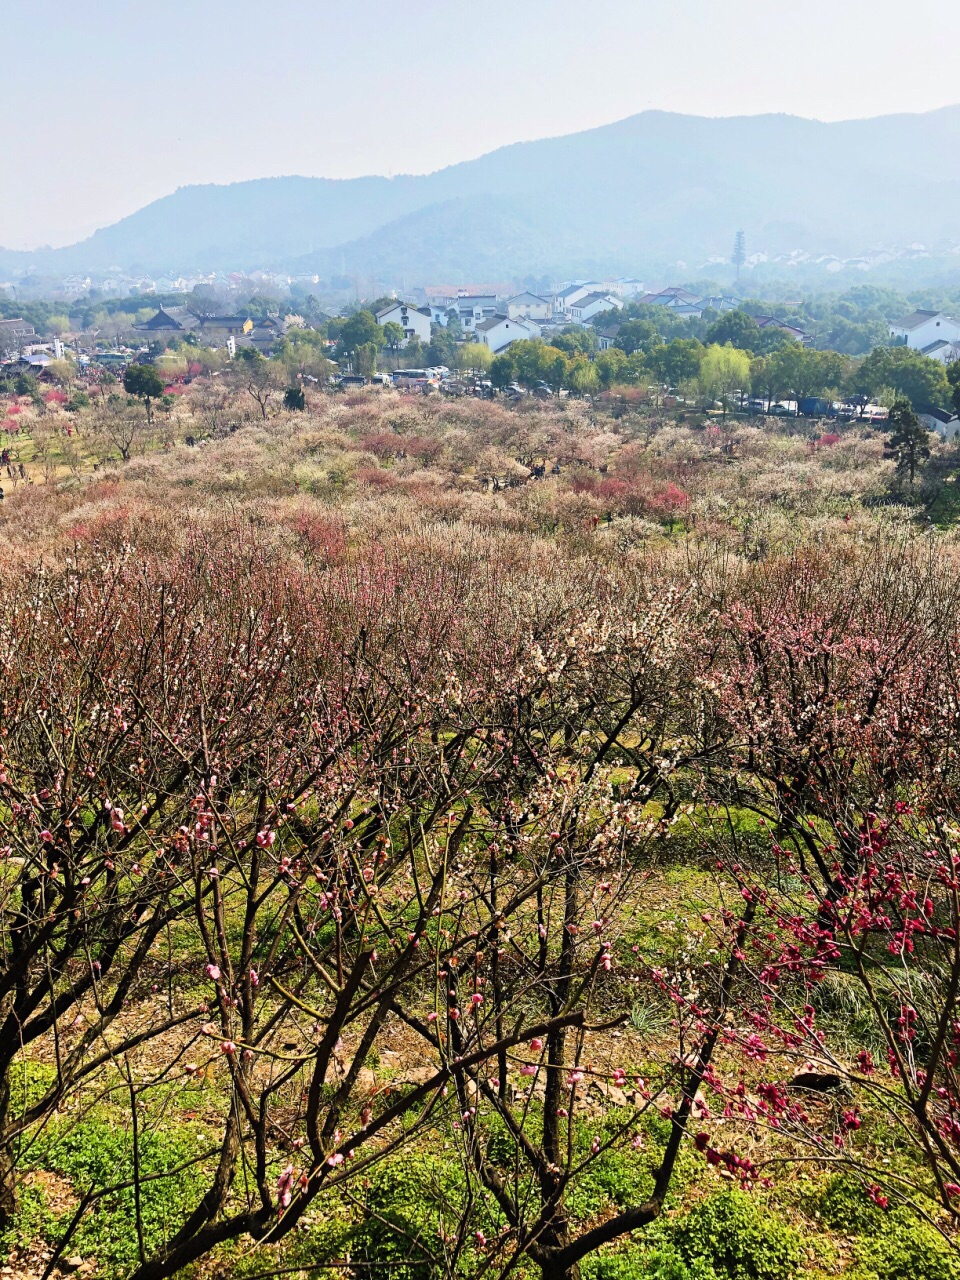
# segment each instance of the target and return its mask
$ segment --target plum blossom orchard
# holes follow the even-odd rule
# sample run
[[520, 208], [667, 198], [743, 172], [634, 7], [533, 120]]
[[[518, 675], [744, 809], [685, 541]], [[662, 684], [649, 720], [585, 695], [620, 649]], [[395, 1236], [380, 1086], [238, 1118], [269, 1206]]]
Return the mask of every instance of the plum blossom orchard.
[[[698, 1212], [757, 1214], [803, 1174], [822, 1196], [850, 1186], [857, 1209], [951, 1276], [960, 1203], [960, 778], [960, 569], [953, 546], [893, 525], [811, 524], [767, 549], [745, 524], [720, 531], [675, 483], [688, 461], [652, 456], [644, 424], [491, 414], [441, 435], [405, 403], [373, 415], [363, 403], [307, 430], [306, 450], [284, 471], [282, 435], [254, 422], [168, 473], [148, 458], [78, 491], [21, 495], [24, 522], [44, 516], [59, 532], [0, 587], [0, 1225], [3, 1240], [43, 1238], [41, 1275], [83, 1247], [98, 1274], [158, 1280], [198, 1267], [203, 1274], [375, 1273], [387, 1265], [406, 1277], [524, 1276], [580, 1280], [633, 1257], [652, 1274], [799, 1276], [800, 1234], [784, 1226], [781, 1270], [738, 1271], [695, 1241]], [[528, 458], [597, 458], [597, 475], [558, 497], [504, 503], [490, 484], [509, 430]], [[459, 433], [485, 484], [469, 498], [424, 473]], [[612, 497], [663, 521], [663, 535], [605, 533], [587, 502]], [[342, 475], [308, 492], [306, 456], [335, 448], [367, 496], [344, 499]], [[38, 1172], [72, 1181], [69, 1204], [28, 1228]], [[76, 1155], [82, 1134], [111, 1131], [120, 1154], [95, 1166]], [[402, 502], [382, 478], [399, 452], [409, 457]], [[121, 1243], [95, 1243], [117, 1205], [126, 1206]], [[159, 1143], [179, 1126], [189, 1136], [161, 1160]], [[617, 449], [618, 490], [598, 470]]]

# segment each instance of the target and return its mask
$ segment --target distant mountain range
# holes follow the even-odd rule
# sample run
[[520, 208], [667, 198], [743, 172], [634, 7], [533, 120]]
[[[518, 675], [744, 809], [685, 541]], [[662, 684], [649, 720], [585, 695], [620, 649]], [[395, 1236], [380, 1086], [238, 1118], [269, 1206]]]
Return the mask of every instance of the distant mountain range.
[[729, 252], [737, 227], [744, 227], [749, 245], [773, 253], [797, 249], [849, 257], [875, 244], [921, 242], [934, 251], [960, 242], [960, 105], [931, 112], [825, 124], [786, 115], [708, 118], [652, 111], [581, 133], [508, 146], [471, 161], [420, 176], [342, 180], [283, 176], [233, 184], [184, 187], [71, 247], [24, 252], [0, 250], [0, 272], [51, 274], [107, 271], [173, 272], [269, 269], [426, 281], [439, 278], [640, 274]]

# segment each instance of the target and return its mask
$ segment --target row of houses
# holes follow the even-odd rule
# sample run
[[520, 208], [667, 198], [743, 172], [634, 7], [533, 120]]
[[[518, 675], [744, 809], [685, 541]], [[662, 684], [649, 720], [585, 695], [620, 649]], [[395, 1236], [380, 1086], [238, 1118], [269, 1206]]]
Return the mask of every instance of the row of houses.
[[495, 297], [483, 295], [459, 298], [456, 305], [448, 307], [432, 306], [421, 308], [399, 301], [384, 308], [377, 313], [376, 318], [381, 327], [391, 323], [399, 325], [403, 329], [405, 347], [414, 337], [424, 343], [430, 342], [432, 324], [447, 326], [455, 316], [466, 335], [496, 353], [504, 349], [513, 341], [541, 337], [541, 327], [529, 314], [545, 301], [530, 295], [519, 295], [501, 304]]
[[624, 290], [643, 285], [638, 281], [623, 280], [608, 283], [594, 282], [566, 286], [549, 297], [526, 291], [505, 296], [497, 292], [471, 292], [460, 290], [426, 289], [427, 303], [420, 306], [398, 300], [379, 311], [376, 318], [381, 327], [391, 322], [403, 327], [405, 344], [415, 337], [422, 342], [429, 342], [432, 324], [445, 327], [455, 320], [465, 335], [497, 352], [503, 350], [513, 341], [540, 337], [545, 329], [572, 325], [586, 325], [599, 313], [624, 306]]
[[270, 350], [291, 323], [300, 320], [294, 316], [283, 319], [267, 316], [251, 316], [245, 315], [217, 316], [199, 315], [180, 307], [160, 308], [153, 317], [133, 327], [145, 341], [157, 341], [194, 334], [206, 345], [249, 346], [264, 350]]

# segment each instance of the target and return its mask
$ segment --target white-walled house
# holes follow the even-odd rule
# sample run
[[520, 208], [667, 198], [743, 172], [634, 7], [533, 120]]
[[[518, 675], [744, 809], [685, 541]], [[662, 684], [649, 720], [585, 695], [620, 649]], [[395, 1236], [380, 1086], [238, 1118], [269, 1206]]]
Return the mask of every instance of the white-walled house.
[[597, 286], [595, 282], [572, 284], [557, 292], [554, 296], [554, 313], [560, 315], [567, 314], [570, 307], [580, 300], [596, 290]]
[[553, 312], [553, 305], [550, 299], [546, 299], [529, 292], [523, 292], [507, 300], [504, 306], [504, 310], [508, 317], [514, 319], [529, 319], [546, 322], [552, 318]]
[[614, 295], [602, 293], [592, 293], [587, 295], [568, 308], [568, 315], [574, 324], [583, 325], [587, 323], [596, 315], [612, 309], [622, 309], [624, 301]]
[[503, 350], [513, 342], [519, 340], [540, 338], [540, 328], [533, 320], [512, 318], [504, 314], [498, 314], [479, 322], [476, 326], [476, 340], [486, 346], [495, 354]]
[[460, 323], [463, 329], [468, 332], [472, 332], [477, 329], [480, 323], [498, 314], [498, 301], [496, 295], [465, 295], [458, 297], [456, 302]]
[[404, 346], [414, 337], [418, 337], [422, 342], [429, 342], [431, 335], [431, 317], [410, 304], [396, 302], [377, 313], [376, 317], [378, 324], [382, 327], [391, 322], [399, 324], [404, 332]]
[[930, 310], [917, 310], [909, 316], [890, 326], [890, 335], [895, 343], [923, 352], [942, 341], [952, 344], [960, 342], [960, 323], [942, 312]]
[[456, 314], [456, 308], [454, 304], [447, 302], [431, 302], [429, 306], [430, 318], [432, 323], [445, 327], [448, 325], [452, 314]]
[[946, 440], [955, 440], [960, 434], [960, 420], [954, 411], [935, 408], [929, 408], [917, 414], [920, 422], [928, 431], [936, 432]]
[[937, 339], [921, 349], [921, 354], [945, 365], [953, 364], [960, 356], [960, 344], [944, 339]]

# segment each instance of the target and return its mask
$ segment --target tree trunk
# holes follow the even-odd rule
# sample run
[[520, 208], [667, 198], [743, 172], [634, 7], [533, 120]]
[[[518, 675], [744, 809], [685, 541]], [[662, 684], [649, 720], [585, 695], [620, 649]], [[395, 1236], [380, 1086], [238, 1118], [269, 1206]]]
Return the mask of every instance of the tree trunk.
[[16, 1164], [9, 1129], [10, 1084], [8, 1074], [4, 1073], [0, 1083], [0, 1232], [9, 1226], [16, 1211]]
[[541, 1265], [540, 1270], [541, 1280], [581, 1280], [581, 1272], [579, 1262], [567, 1267], [548, 1262]]
[[540, 1240], [541, 1248], [535, 1256], [541, 1275], [541, 1280], [581, 1280], [580, 1262], [562, 1264], [558, 1256], [570, 1242], [568, 1223], [562, 1204], [555, 1211], [556, 1215], [545, 1224]]

